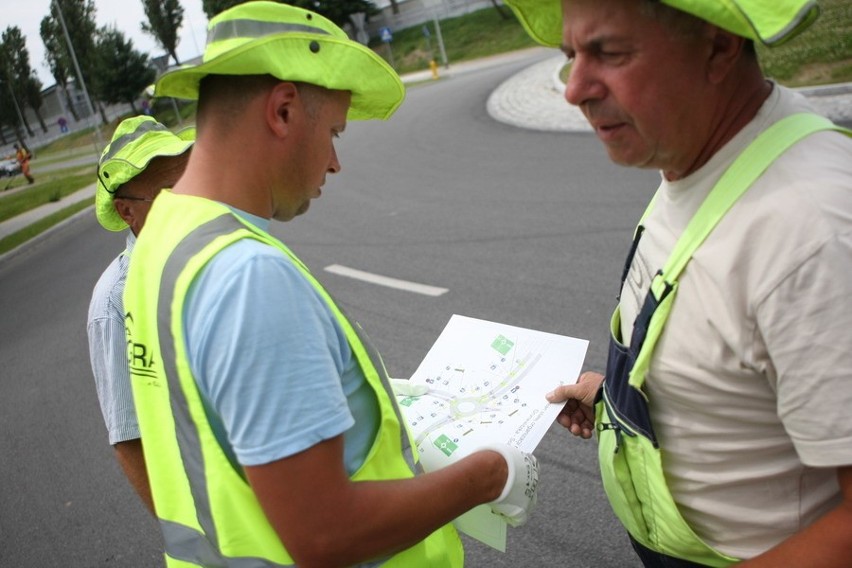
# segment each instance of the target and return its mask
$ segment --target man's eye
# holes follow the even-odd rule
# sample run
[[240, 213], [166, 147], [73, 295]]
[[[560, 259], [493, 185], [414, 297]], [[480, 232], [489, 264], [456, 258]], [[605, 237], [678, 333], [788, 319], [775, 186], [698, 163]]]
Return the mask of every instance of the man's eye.
[[624, 52], [610, 51], [602, 51], [597, 55], [600, 59], [608, 63], [619, 63], [625, 60], [628, 54]]

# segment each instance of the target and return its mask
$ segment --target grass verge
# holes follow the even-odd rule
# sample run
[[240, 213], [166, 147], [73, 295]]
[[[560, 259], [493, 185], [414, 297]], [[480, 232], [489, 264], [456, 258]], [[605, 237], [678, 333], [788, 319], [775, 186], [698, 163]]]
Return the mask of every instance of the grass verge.
[[31, 225], [0, 240], [0, 256], [51, 228], [55, 225], [82, 210], [94, 204], [94, 197], [81, 201], [54, 213], [47, 217]]
[[[71, 133], [37, 149], [36, 154], [39, 161], [50, 162], [53, 156], [61, 154], [63, 158], [68, 155], [74, 155], [78, 153], [84, 153], [90, 149], [94, 151], [98, 146], [95, 127], [88, 127]], [[99, 133], [102, 145], [106, 145], [111, 138], [116, 127], [125, 117], [120, 117], [106, 124], [99, 125]]]
[[6, 196], [0, 195], [0, 222], [4, 221], [30, 210], [45, 204], [58, 201], [64, 197], [73, 193], [95, 182], [95, 172], [92, 166], [78, 167], [52, 172], [43, 176], [49, 179], [42, 182], [36, 187], [24, 189], [16, 193]]
[[786, 44], [773, 48], [767, 48], [761, 45], [757, 46], [759, 59], [766, 75], [785, 85], [793, 87], [826, 84], [852, 81], [852, 4], [847, 0], [820, 0], [821, 15], [810, 28]]
[[[449, 64], [530, 47], [537, 45], [525, 32], [515, 17], [505, 8], [508, 18], [503, 18], [495, 8], [486, 8], [465, 15], [440, 21], [441, 32]], [[434, 21], [394, 32], [393, 40], [389, 47], [376, 39], [369, 46], [389, 62], [393, 50], [393, 59], [397, 72], [401, 74], [429, 69], [429, 60], [434, 59], [440, 66], [441, 62]], [[425, 26], [429, 29], [430, 36], [428, 40], [422, 31]]]
[[73, 147], [63, 151], [50, 152], [46, 155], [39, 153], [36, 160], [31, 163], [31, 167], [34, 174], [38, 176], [42, 172], [38, 171], [48, 165], [65, 162], [69, 160], [86, 156], [97, 156], [98, 154], [95, 150], [95, 145], [89, 145], [87, 146]]

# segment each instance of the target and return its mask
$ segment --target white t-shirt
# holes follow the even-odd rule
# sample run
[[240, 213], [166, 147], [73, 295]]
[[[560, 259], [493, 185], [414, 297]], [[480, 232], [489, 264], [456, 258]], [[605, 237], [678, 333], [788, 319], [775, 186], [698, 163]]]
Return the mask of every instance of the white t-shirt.
[[[681, 276], [673, 309], [654, 353], [646, 385], [652, 421], [660, 443], [667, 482], [685, 519], [700, 537], [723, 553], [744, 559], [758, 555], [808, 525], [840, 501], [835, 467], [852, 464], [852, 175], [852, 139], [836, 132], [819, 132], [803, 140], [783, 154], [736, 203], [694, 255]], [[730, 163], [762, 130], [786, 115], [811, 109], [801, 96], [776, 85], [755, 119], [698, 171], [676, 183], [663, 180], [621, 295], [622, 337], [628, 339], [653, 274], [662, 267], [690, 218]]]

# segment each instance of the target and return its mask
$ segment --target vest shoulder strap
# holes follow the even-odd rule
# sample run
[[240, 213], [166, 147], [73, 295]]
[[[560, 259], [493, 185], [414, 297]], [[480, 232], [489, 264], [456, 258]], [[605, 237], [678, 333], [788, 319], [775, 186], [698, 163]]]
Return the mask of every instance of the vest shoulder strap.
[[[662, 305], [663, 301], [676, 286], [677, 280], [694, 253], [734, 204], [781, 154], [803, 138], [818, 131], [833, 130], [852, 136], [852, 132], [836, 125], [824, 117], [811, 113], [797, 113], [780, 120], [765, 130], [742, 152], [721, 177], [692, 218], [670, 254], [662, 270], [653, 278], [649, 295]], [[641, 348], [636, 358], [630, 377], [630, 384], [640, 386], [643, 382], [655, 345], [661, 334], [671, 306], [671, 296], [665, 309], [656, 310], [650, 322]], [[643, 218], [647, 215], [653, 205], [653, 200]]]
[[[812, 113], [798, 113], [781, 119], [765, 130], [742, 152], [721, 177], [690, 221], [671, 253], [662, 271], [663, 277], [667, 282], [672, 283], [677, 279], [695, 251], [712, 231], [734, 204], [780, 155], [800, 140], [818, 131], [835, 130], [852, 136], [852, 131], [835, 125], [828, 119]], [[643, 217], [647, 216], [653, 205], [653, 200]]]

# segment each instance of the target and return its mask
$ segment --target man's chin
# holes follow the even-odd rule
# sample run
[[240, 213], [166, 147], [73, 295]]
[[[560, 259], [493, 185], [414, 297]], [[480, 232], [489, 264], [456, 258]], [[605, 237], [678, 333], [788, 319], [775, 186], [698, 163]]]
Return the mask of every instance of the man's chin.
[[605, 145], [606, 149], [611, 162], [619, 166], [626, 167], [644, 169], [652, 169], [658, 167], [652, 163], [652, 156], [649, 156], [627, 151], [625, 148]]
[[310, 201], [307, 201], [294, 211], [290, 210], [279, 210], [274, 213], [272, 217], [274, 220], [282, 222], [286, 222], [291, 220], [298, 216], [302, 215], [307, 212], [310, 206]]

